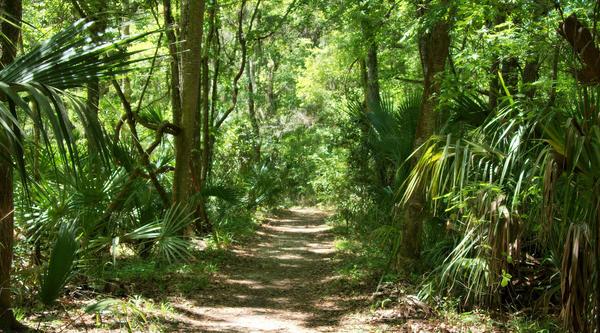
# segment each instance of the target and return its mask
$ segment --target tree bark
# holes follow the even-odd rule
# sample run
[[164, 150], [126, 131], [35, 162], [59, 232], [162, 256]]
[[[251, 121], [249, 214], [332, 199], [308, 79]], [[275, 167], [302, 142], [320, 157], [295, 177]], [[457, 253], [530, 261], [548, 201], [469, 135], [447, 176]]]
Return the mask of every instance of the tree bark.
[[[218, 4], [216, 0], [209, 5], [208, 14], [209, 25], [208, 30], [208, 34], [203, 52], [201, 70], [201, 87], [202, 92], [201, 99], [201, 113], [202, 155], [199, 173], [199, 178], [198, 191], [202, 191], [207, 183], [210, 166], [212, 146], [211, 113], [211, 81], [209, 64], [210, 62], [210, 47], [212, 46], [216, 36], [216, 20]], [[205, 197], [200, 197], [198, 202], [197, 211], [202, 223], [197, 226], [197, 231], [203, 234], [207, 234], [213, 231], [213, 226], [207, 211]], [[216, 82], [213, 82], [212, 89], [217, 89]]]
[[[367, 45], [366, 55], [362, 61], [361, 66], [364, 96], [364, 111], [367, 113], [375, 112], [381, 108], [381, 96], [379, 82], [378, 49], [378, 45], [375, 39], [375, 35], [371, 26], [365, 23], [362, 28], [365, 32], [363, 36]], [[387, 176], [387, 163], [374, 153], [375, 161], [375, 170], [377, 179], [382, 187], [388, 186]], [[362, 127], [364, 141], [367, 139], [370, 128], [367, 122]], [[365, 160], [362, 164], [363, 171], [370, 173], [368, 169], [368, 162]]]
[[213, 63], [212, 84], [211, 93], [210, 120], [211, 130], [209, 134], [207, 157], [206, 164], [207, 162], [207, 178], [211, 176], [214, 158], [214, 145], [216, 141], [215, 132], [215, 118], [217, 115], [217, 107], [219, 95], [218, 85], [218, 81], [220, 73], [220, 68], [221, 64], [220, 59], [221, 47], [219, 29], [220, 28], [216, 25], [219, 21], [215, 22], [214, 51], [212, 63]]
[[200, 126], [201, 88], [202, 45], [205, 5], [205, 0], [184, 0], [181, 4], [181, 44], [184, 51], [181, 55], [180, 71], [181, 93], [181, 117], [179, 121], [181, 132], [177, 138], [175, 146], [176, 154], [176, 167], [173, 187], [174, 201], [180, 203], [185, 202], [191, 195], [194, 189], [199, 190], [199, 181], [196, 177], [200, 158], [199, 150], [200, 146]]
[[10, 280], [13, 254], [13, 237], [14, 229], [13, 212], [14, 208], [13, 199], [13, 189], [12, 166], [9, 162], [0, 159], [0, 260], [0, 331], [11, 329], [15, 326], [16, 320], [11, 309], [11, 302], [12, 296]]
[[489, 89], [488, 94], [489, 106], [491, 110], [495, 109], [498, 105], [498, 98], [500, 91], [500, 85], [499, 80], [498, 73], [500, 69], [500, 60], [495, 57], [496, 59], [494, 60], [490, 69], [491, 78], [489, 84]]
[[255, 166], [259, 164], [261, 159], [260, 129], [256, 113], [255, 90], [256, 84], [256, 80], [254, 70], [255, 66], [251, 59], [248, 59], [247, 71], [248, 83], [248, 113], [252, 130], [252, 137], [253, 153], [252, 162]]
[[539, 76], [539, 70], [540, 66], [539, 61], [537, 57], [533, 57], [528, 59], [523, 70], [522, 78], [523, 86], [523, 93], [528, 99], [533, 100], [536, 93], [536, 89], [533, 83], [538, 80]]
[[[381, 107], [381, 99], [379, 81], [378, 54], [378, 44], [374, 41], [370, 41], [365, 60], [365, 67], [364, 65], [365, 72], [363, 75], [364, 79], [364, 83], [366, 110], [367, 112], [371, 112]], [[367, 38], [374, 38], [373, 35]]]
[[275, 86], [276, 73], [279, 67], [279, 63], [273, 58], [272, 64], [269, 69], [269, 80], [267, 88], [267, 96], [269, 108], [269, 114], [274, 116], [277, 110], [277, 99], [274, 86]]
[[164, 23], [166, 30], [166, 34], [169, 52], [171, 58], [170, 67], [170, 77], [171, 103], [173, 115], [173, 123], [178, 126], [180, 126], [181, 116], [181, 104], [180, 81], [180, 71], [179, 67], [180, 61], [177, 46], [178, 39], [171, 7], [171, 0], [163, 0], [163, 9]]
[[[12, 300], [10, 279], [11, 273], [13, 254], [14, 223], [13, 214], [14, 210], [13, 191], [13, 172], [10, 152], [1, 150], [0, 152], [4, 158], [0, 158], [0, 331], [5, 330], [9, 331], [14, 330], [19, 330], [23, 328], [17, 321], [12, 310]], [[2, 16], [10, 19], [13, 23], [3, 21], [0, 27], [4, 36], [0, 42], [2, 54], [0, 58], [0, 67], [4, 67], [12, 62], [16, 56], [20, 33], [20, 24], [22, 16], [22, 4], [21, 0], [5, 0], [0, 2], [0, 11]]]
[[[424, 87], [420, 115], [415, 134], [415, 148], [419, 147], [435, 133], [438, 126], [438, 119], [436, 108], [441, 87], [440, 75], [445, 71], [446, 59], [448, 58], [450, 43], [450, 24], [446, 21], [440, 20], [427, 32], [423, 33], [419, 40], [419, 48], [424, 80]], [[405, 228], [400, 255], [408, 259], [419, 259], [421, 251], [421, 237], [423, 225], [426, 216], [425, 211], [426, 199], [424, 193], [414, 193], [408, 200], [404, 209], [404, 224]], [[430, 2], [426, 1], [421, 8], [419, 14], [425, 15]], [[413, 167], [421, 156], [413, 156]], [[443, 0], [442, 5], [449, 5], [448, 0]]]
[[559, 67], [560, 55], [560, 44], [556, 44], [554, 48], [553, 54], [552, 67], [552, 75], [551, 77], [552, 83], [549, 95], [548, 103], [548, 107], [552, 107], [555, 105], [557, 92], [557, 84]]

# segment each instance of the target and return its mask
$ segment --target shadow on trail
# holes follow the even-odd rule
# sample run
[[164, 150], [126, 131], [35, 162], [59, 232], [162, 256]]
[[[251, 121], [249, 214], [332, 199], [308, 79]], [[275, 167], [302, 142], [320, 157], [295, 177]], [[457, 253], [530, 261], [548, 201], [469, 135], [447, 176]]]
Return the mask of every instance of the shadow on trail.
[[341, 317], [356, 307], [356, 301], [346, 297], [339, 297], [339, 281], [336, 277], [335, 268], [338, 263], [335, 257], [333, 242], [334, 238], [324, 221], [327, 216], [324, 212], [312, 209], [292, 209], [266, 220], [257, 233], [256, 239], [242, 249], [235, 250], [235, 256], [223, 267], [215, 282], [205, 290], [196, 295], [185, 295], [185, 302], [174, 305], [178, 317], [173, 328], [182, 331], [211, 332], [335, 332]]

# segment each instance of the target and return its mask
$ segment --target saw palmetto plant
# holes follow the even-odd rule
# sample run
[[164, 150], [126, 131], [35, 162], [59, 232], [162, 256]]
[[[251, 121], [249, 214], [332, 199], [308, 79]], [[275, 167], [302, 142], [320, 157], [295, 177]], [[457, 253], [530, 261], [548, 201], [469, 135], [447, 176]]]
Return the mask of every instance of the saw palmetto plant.
[[[544, 279], [543, 269], [560, 270], [560, 289], [563, 294], [548, 297], [555, 301], [562, 300], [562, 316], [567, 326], [574, 331], [586, 331], [599, 325], [590, 319], [595, 317], [600, 292], [597, 275], [590, 273], [598, 270], [598, 208], [600, 204], [600, 126], [598, 112], [599, 90], [595, 88], [583, 88], [570, 109], [537, 112], [515, 102], [499, 110], [481, 125], [456, 138], [451, 135], [433, 137], [420, 148], [421, 155], [405, 185], [404, 199], [415, 191], [425, 190], [436, 215], [445, 217], [448, 236], [456, 239], [455, 245], [447, 254], [436, 274], [440, 289], [446, 292], [460, 292], [469, 303], [498, 303], [510, 298], [514, 291], [525, 286], [544, 289], [548, 293], [555, 293], [558, 279]], [[542, 267], [541, 261], [555, 262], [552, 268]], [[533, 302], [548, 298], [537, 295]], [[530, 271], [532, 266], [537, 267], [537, 274]]]
[[[109, 156], [102, 129], [80, 98], [67, 90], [81, 87], [92, 80], [111, 77], [129, 71], [132, 64], [141, 61], [140, 50], [130, 51], [126, 47], [150, 33], [101, 42], [93, 42], [89, 36], [92, 22], [79, 21], [17, 58], [0, 71], [0, 92], [2, 99], [0, 106], [0, 144], [2, 163], [16, 170], [20, 176], [24, 198], [30, 205], [34, 203], [32, 195], [39, 184], [30, 171], [29, 161], [34, 160], [30, 154], [40, 154], [57, 173], [63, 172], [82, 188], [86, 188], [78, 174], [83, 167], [78, 148], [76, 131], [78, 127], [83, 128], [98, 145], [103, 161], [108, 162]], [[44, 303], [50, 304], [59, 294], [73, 267], [83, 232], [86, 228], [78, 218], [67, 220], [59, 218], [65, 212], [52, 216], [45, 216], [45, 221], [54, 224], [51, 230], [57, 231], [48, 266], [42, 277], [41, 297]], [[53, 204], [53, 209], [68, 209], [78, 205], [73, 196], [63, 201], [64, 206]], [[40, 140], [36, 142], [28, 135], [32, 127], [39, 134]], [[58, 193], [68, 188], [68, 183], [56, 184]], [[37, 229], [30, 235], [40, 237]], [[3, 195], [13, 195], [3, 188]], [[58, 167], [57, 161], [67, 168]], [[34, 149], [25, 149], [33, 144]]]

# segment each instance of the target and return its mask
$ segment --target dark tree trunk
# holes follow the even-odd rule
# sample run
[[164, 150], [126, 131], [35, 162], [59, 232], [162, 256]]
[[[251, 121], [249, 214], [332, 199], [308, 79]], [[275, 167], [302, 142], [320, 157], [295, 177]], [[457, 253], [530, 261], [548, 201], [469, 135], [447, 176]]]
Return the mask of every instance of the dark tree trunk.
[[0, 331], [11, 329], [17, 324], [11, 308], [11, 300], [12, 296], [10, 280], [13, 254], [13, 212], [14, 208], [13, 201], [13, 189], [12, 166], [9, 162], [0, 160]]
[[367, 112], [372, 112], [376, 109], [380, 108], [381, 104], [381, 100], [379, 82], [378, 53], [378, 47], [376, 42], [372, 41], [369, 46], [365, 60], [364, 86], [365, 94], [365, 99]]
[[[14, 211], [12, 165], [10, 161], [10, 152], [4, 151], [0, 151], [3, 157], [0, 160], [0, 331], [5, 330], [18, 330], [23, 327], [16, 320], [11, 308], [12, 304], [11, 286], [10, 282], [13, 253], [14, 223], [13, 216]], [[1, 28], [3, 35], [0, 42], [2, 54], [0, 60], [0, 67], [4, 67], [12, 62], [16, 56], [20, 33], [19, 27], [22, 16], [22, 4], [21, 0], [5, 0], [0, 2], [0, 7], [1, 15], [13, 21], [13, 23], [2, 21]]]
[[535, 97], [536, 89], [533, 85], [539, 78], [539, 69], [540, 65], [537, 57], [533, 57], [527, 61], [523, 70], [522, 78], [523, 88], [523, 93], [527, 98], [531, 100]]
[[[364, 105], [366, 113], [375, 112], [381, 108], [381, 96], [379, 82], [378, 50], [378, 46], [372, 33], [366, 33], [365, 38], [369, 44], [366, 55], [361, 65], [364, 95]], [[387, 176], [387, 170], [388, 166], [386, 162], [378, 158], [378, 156], [374, 156], [375, 160], [376, 175], [380, 185], [383, 187], [387, 186], [391, 184]], [[369, 129], [368, 124], [364, 124], [363, 130], [364, 138], [366, 139]], [[372, 30], [369, 26], [366, 31]]]
[[[518, 73], [519, 65], [518, 59], [515, 57], [511, 57], [502, 63], [502, 69], [501, 67], [502, 76], [505, 86], [509, 93], [513, 96], [517, 93], [518, 89], [518, 85], [519, 77]], [[502, 91], [502, 95], [506, 94], [503, 86]]]
[[[100, 85], [99, 80], [100, 79], [96, 78], [87, 84], [87, 97], [86, 102], [87, 120], [90, 122], [99, 123], [98, 115], [99, 113], [100, 91]], [[87, 137], [88, 155], [90, 159], [90, 164], [93, 168], [97, 164], [98, 158], [98, 153], [99, 148], [96, 142], [96, 138], [94, 134], [87, 132], [86, 135]]]
[[256, 80], [254, 70], [255, 65], [253, 63], [249, 58], [247, 67], [248, 85], [248, 111], [250, 122], [252, 129], [252, 134], [253, 156], [252, 161], [254, 165], [259, 165], [261, 158], [260, 130], [260, 128], [256, 112], [255, 94]]
[[[212, 138], [211, 131], [211, 97], [210, 56], [210, 48], [214, 41], [216, 34], [216, 24], [217, 4], [214, 0], [208, 7], [208, 18], [209, 22], [208, 33], [203, 51], [201, 66], [201, 130], [202, 152], [201, 161], [199, 164], [199, 182], [198, 186], [200, 192], [204, 189], [208, 179], [210, 156], [212, 150], [211, 143]], [[200, 218], [200, 223], [197, 227], [197, 231], [202, 234], [207, 234], [213, 231], [213, 226], [207, 211], [205, 199], [201, 197], [198, 202], [197, 211]], [[217, 89], [213, 84], [213, 88]]]
[[274, 59], [273, 63], [269, 70], [269, 80], [267, 88], [267, 96], [269, 108], [269, 115], [275, 115], [277, 108], [277, 98], [275, 92], [275, 76], [278, 69], [279, 65]]
[[554, 47], [554, 51], [552, 63], [552, 84], [551, 89], [549, 94], [548, 107], [552, 107], [555, 105], [557, 92], [557, 85], [558, 75], [560, 56], [560, 45], [558, 44]]
[[206, 172], [207, 174], [207, 178], [211, 176], [214, 158], [214, 145], [216, 141], [215, 133], [215, 118], [217, 115], [217, 107], [219, 95], [218, 85], [218, 81], [220, 73], [220, 56], [221, 48], [220, 41], [219, 28], [216, 24], [219, 22], [215, 22], [214, 50], [213, 59], [212, 87], [211, 91], [210, 122], [211, 130], [209, 134], [209, 138], [207, 156], [206, 162], [207, 166]]
[[[420, 115], [415, 134], [415, 148], [420, 146], [435, 133], [438, 126], [438, 117], [436, 113], [436, 108], [441, 87], [439, 75], [445, 71], [446, 59], [448, 58], [450, 43], [450, 24], [442, 20], [435, 23], [433, 27], [419, 38], [419, 48], [424, 79], [424, 87]], [[401, 256], [408, 259], [419, 259], [421, 250], [421, 236], [424, 221], [426, 217], [425, 210], [425, 197], [423, 193], [415, 193], [409, 198], [404, 211], [404, 224], [405, 228], [401, 252]], [[421, 9], [420, 15], [425, 15], [428, 2]], [[421, 156], [414, 156], [412, 161], [413, 166]], [[448, 0], [444, 0], [444, 4], [448, 5]]]
[[490, 109], [495, 109], [498, 104], [498, 96], [500, 92], [500, 85], [498, 75], [500, 68], [500, 60], [495, 60], [492, 64], [490, 71], [491, 77], [489, 85], [489, 90], [488, 94], [489, 104]]
[[171, 0], [163, 0], [163, 9], [164, 23], [166, 30], [166, 34], [169, 52], [171, 58], [170, 67], [170, 80], [171, 104], [173, 112], [173, 123], [178, 126], [180, 126], [181, 116], [181, 105], [180, 80], [179, 59], [177, 45], [178, 40], [175, 28], [175, 23], [172, 12], [171, 5]]

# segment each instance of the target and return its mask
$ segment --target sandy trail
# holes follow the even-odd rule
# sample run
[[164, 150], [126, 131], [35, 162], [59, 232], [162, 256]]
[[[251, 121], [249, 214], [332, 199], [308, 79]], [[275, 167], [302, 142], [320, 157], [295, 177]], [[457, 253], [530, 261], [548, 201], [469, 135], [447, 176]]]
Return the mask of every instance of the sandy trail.
[[324, 220], [328, 214], [320, 210], [305, 208], [289, 209], [277, 216], [267, 219], [261, 227], [255, 240], [239, 249], [235, 250], [236, 255], [232, 262], [222, 268], [214, 284], [198, 295], [191, 296], [174, 303], [178, 315], [173, 319], [177, 330], [185, 332], [338, 332], [343, 330], [339, 325], [342, 317], [352, 306], [352, 301], [336, 296], [335, 277], [334, 238]]

